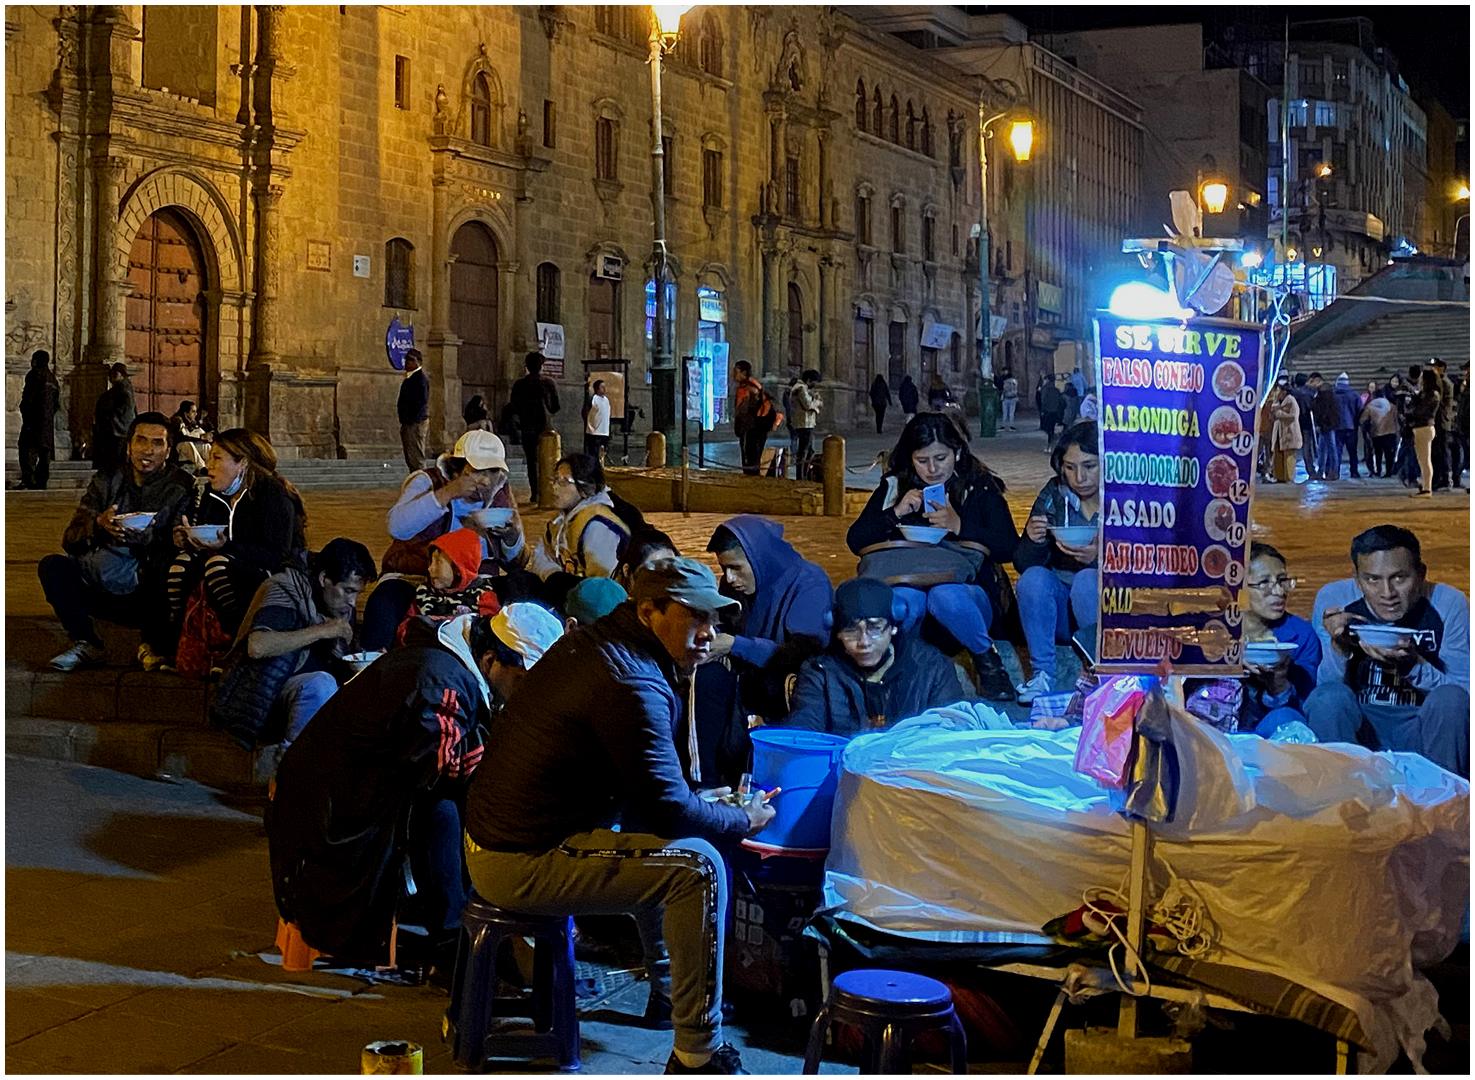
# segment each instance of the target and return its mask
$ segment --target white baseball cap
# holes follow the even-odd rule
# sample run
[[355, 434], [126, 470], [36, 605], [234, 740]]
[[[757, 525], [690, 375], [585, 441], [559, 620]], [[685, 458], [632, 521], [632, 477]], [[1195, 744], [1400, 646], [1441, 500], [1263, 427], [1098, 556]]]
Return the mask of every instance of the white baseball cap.
[[478, 470], [497, 469], [507, 469], [506, 454], [504, 444], [498, 436], [490, 432], [478, 429], [468, 431], [459, 438], [453, 450], [452, 455], [466, 460], [472, 469]]
[[533, 666], [563, 633], [563, 623], [546, 608], [534, 602], [516, 602], [508, 605], [490, 619], [490, 628], [499, 639], [523, 658], [525, 669]]

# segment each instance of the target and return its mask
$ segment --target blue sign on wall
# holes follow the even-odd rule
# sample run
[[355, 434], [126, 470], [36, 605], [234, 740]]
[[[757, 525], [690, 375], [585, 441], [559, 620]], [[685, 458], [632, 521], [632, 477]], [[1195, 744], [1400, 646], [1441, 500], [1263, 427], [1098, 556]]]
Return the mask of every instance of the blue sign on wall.
[[401, 325], [396, 315], [389, 324], [386, 337], [386, 351], [391, 367], [402, 372], [405, 367], [405, 353], [414, 347], [414, 327]]

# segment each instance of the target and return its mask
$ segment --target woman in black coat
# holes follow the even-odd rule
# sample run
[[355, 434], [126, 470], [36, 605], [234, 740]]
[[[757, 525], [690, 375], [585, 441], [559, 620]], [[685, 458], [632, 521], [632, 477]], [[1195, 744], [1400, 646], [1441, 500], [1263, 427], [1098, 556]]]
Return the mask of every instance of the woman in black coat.
[[[886, 475], [847, 535], [848, 546], [856, 554], [876, 544], [903, 539], [900, 525], [928, 525], [946, 529], [946, 539], [975, 543], [984, 553], [984, 564], [972, 581], [937, 584], [925, 590], [902, 585], [894, 589], [904, 631], [912, 632], [928, 615], [972, 654], [980, 680], [980, 692], [989, 700], [1013, 700], [1014, 693], [993, 643], [992, 631], [1001, 605], [1000, 565], [1012, 558], [1019, 536], [1004, 498], [1004, 483], [974, 456], [958, 427], [943, 415], [923, 412], [909, 421], [892, 453]], [[944, 492], [943, 501], [924, 507], [924, 489]]]
[[882, 375], [877, 374], [869, 390], [869, 395], [876, 418], [876, 430], [878, 435], [882, 433], [884, 415], [887, 409], [894, 402], [885, 379]]

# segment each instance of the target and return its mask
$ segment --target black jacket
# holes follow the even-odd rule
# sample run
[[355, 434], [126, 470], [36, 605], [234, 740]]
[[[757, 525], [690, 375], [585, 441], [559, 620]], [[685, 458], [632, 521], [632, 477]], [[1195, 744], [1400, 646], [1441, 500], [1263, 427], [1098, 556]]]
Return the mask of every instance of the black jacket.
[[626, 831], [649, 832], [664, 838], [698, 836], [714, 841], [738, 841], [748, 832], [748, 815], [738, 808], [705, 802], [693, 795], [684, 778], [673, 739], [685, 697], [685, 687], [660, 641], [640, 622], [630, 602], [594, 623], [565, 634], [524, 677], [491, 727], [484, 760], [467, 799], [466, 830], [471, 839], [488, 850], [540, 852], [555, 848], [571, 835], [610, 825], [618, 817]]
[[187, 513], [192, 525], [214, 524], [230, 526], [229, 538], [220, 553], [272, 575], [289, 565], [305, 566], [306, 547], [304, 521], [300, 500], [291, 495], [280, 480], [260, 479], [237, 502], [233, 515], [228, 501], [205, 486], [196, 489], [195, 497]]
[[556, 388], [552, 381], [542, 376], [529, 373], [514, 383], [509, 394], [509, 406], [517, 418], [523, 439], [536, 439], [548, 426], [548, 416], [558, 413], [560, 406]]
[[1316, 393], [1311, 404], [1311, 412], [1317, 434], [1337, 431], [1341, 421], [1341, 409], [1337, 401], [1335, 391], [1332, 386], [1324, 384]]
[[917, 413], [920, 395], [918, 389], [913, 381], [908, 376], [902, 383], [899, 389], [898, 394], [900, 405], [903, 411], [910, 414]]
[[55, 417], [59, 401], [59, 385], [54, 375], [48, 370], [33, 368], [25, 376], [19, 409], [22, 422], [22, 430], [37, 445], [48, 448], [55, 448]]
[[389, 651], [332, 695], [285, 753], [278, 768], [276, 791], [265, 816], [275, 897], [281, 917], [296, 924], [308, 945], [353, 963], [386, 963], [395, 910], [402, 890], [406, 824], [415, 795], [435, 785], [452, 786], [476, 767], [482, 756], [481, 739], [490, 711], [480, 681], [465, 658], [444, 644], [453, 622], [438, 633], [417, 619], [408, 631], [406, 647]]
[[97, 515], [111, 506], [117, 506], [116, 514], [151, 511], [157, 515], [139, 541], [128, 545], [139, 559], [144, 574], [166, 572], [174, 552], [171, 531], [189, 502], [192, 482], [189, 476], [176, 466], [166, 465], [145, 477], [141, 484], [136, 482], [131, 465], [125, 464], [120, 468], [94, 473], [63, 536], [62, 547], [69, 555], [82, 556], [93, 549], [122, 543], [96, 526]]
[[429, 379], [422, 368], [403, 379], [398, 395], [397, 406], [398, 421], [402, 425], [416, 424], [428, 420]]
[[944, 705], [970, 700], [960, 683], [954, 663], [933, 646], [900, 632], [895, 639], [893, 661], [877, 681], [869, 681], [837, 642], [827, 653], [804, 662], [794, 688], [789, 716], [778, 726], [819, 731], [849, 737], [866, 731], [883, 730], [898, 721]]
[[869, 394], [873, 409], [879, 411], [893, 404], [893, 400], [888, 386], [883, 378], [878, 375], [871, 385]]

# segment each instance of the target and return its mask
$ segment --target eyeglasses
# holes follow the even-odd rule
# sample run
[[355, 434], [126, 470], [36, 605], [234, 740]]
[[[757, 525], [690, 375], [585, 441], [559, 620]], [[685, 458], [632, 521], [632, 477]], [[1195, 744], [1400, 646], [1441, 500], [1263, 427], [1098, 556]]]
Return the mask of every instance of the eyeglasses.
[[575, 484], [576, 482], [572, 476], [555, 475], [552, 480], [552, 484], [556, 486], [570, 486]]
[[1280, 576], [1273, 579], [1268, 579], [1256, 582], [1248, 582], [1247, 587], [1263, 594], [1279, 591], [1284, 594], [1291, 592], [1296, 586], [1296, 579], [1286, 576]]
[[859, 643], [863, 639], [875, 639], [883, 637], [892, 624], [889, 620], [882, 618], [871, 618], [854, 623], [840, 630], [838, 636], [844, 642], [851, 644]]

